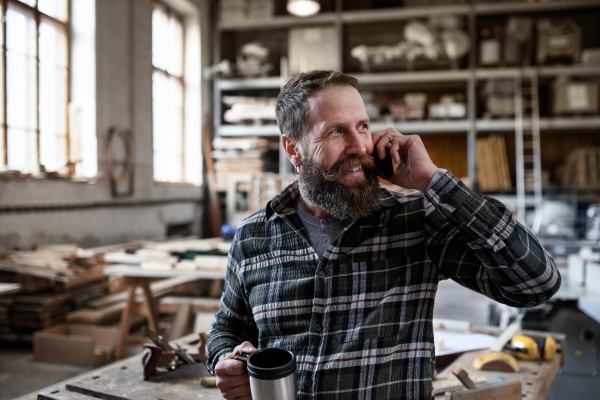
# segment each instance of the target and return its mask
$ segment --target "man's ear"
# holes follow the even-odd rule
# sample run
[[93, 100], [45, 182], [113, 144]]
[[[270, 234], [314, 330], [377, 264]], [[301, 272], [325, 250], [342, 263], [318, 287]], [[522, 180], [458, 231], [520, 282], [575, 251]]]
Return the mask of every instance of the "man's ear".
[[282, 135], [282, 145], [286, 154], [288, 158], [294, 166], [298, 167], [301, 165], [302, 153], [301, 146], [295, 141], [291, 139], [285, 135]]

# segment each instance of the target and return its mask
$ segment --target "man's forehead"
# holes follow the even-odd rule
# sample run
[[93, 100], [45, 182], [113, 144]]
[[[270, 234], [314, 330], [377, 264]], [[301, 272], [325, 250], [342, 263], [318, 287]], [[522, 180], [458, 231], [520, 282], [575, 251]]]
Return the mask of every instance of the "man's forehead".
[[361, 118], [367, 118], [366, 111], [362, 98], [356, 89], [351, 86], [327, 86], [309, 99], [308, 101], [311, 118], [315, 123], [315, 116], [320, 120], [327, 120], [334, 119], [345, 116], [349, 116]]

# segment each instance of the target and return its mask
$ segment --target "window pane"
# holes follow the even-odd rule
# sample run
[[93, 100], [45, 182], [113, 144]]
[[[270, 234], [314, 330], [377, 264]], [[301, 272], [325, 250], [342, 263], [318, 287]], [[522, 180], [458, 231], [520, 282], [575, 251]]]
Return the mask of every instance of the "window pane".
[[15, 128], [32, 129], [36, 129], [36, 69], [35, 60], [24, 56], [11, 53], [7, 53], [7, 108], [8, 125]]
[[40, 27], [40, 88], [39, 92], [40, 98], [39, 114], [40, 132], [40, 163], [46, 166], [47, 170], [54, 170], [64, 165], [67, 161], [66, 153], [67, 95], [66, 44], [66, 37], [62, 29], [50, 23], [41, 22]]
[[42, 21], [40, 24], [39, 45], [40, 57], [40, 62], [42, 63], [65, 67], [67, 66], [66, 34], [60, 27], [50, 22]]
[[168, 40], [167, 49], [168, 53], [167, 64], [167, 72], [176, 76], [181, 76], [183, 72], [183, 29], [182, 25], [178, 19], [174, 17], [169, 18], [168, 33]]
[[9, 52], [12, 52], [35, 57], [36, 51], [36, 31], [35, 22], [33, 14], [21, 10], [13, 6], [9, 5], [6, 14], [7, 38], [7, 48]]
[[67, 162], [66, 151], [66, 112], [66, 107], [67, 101], [66, 96], [67, 74], [65, 70], [48, 65], [40, 65], [40, 162], [50, 170], [54, 170], [62, 166]]
[[38, 0], [38, 8], [40, 11], [57, 19], [64, 21], [67, 19], [67, 0]]
[[183, 181], [183, 117], [182, 96], [183, 90], [178, 79], [166, 77], [163, 73], [155, 71], [153, 75], [153, 122], [154, 176], [156, 181], [177, 182]]
[[153, 9], [152, 32], [152, 48], [153, 66], [166, 71], [166, 62], [167, 54], [165, 54], [167, 47], [168, 21], [167, 16], [161, 8], [156, 7]]
[[10, 169], [19, 170], [37, 163], [36, 150], [36, 135], [34, 131], [11, 128], [9, 126], [8, 133], [8, 168]]

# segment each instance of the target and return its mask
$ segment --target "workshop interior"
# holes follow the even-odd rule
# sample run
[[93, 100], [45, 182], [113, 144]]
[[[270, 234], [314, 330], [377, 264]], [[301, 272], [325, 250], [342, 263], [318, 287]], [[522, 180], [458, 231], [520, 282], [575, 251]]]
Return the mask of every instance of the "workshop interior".
[[[276, 116], [277, 95], [294, 75], [314, 70], [336, 70], [357, 78], [372, 133], [391, 127], [404, 135], [419, 135], [434, 165], [450, 171], [472, 191], [504, 203], [515, 219], [530, 229], [557, 265], [562, 280], [559, 291], [539, 306], [519, 308], [500, 304], [449, 279], [438, 282], [432, 321], [435, 347], [435, 373], [432, 396], [436, 399], [598, 399], [600, 382], [600, 0], [0, 0], [0, 400], [191, 399], [224, 399], [208, 369], [206, 345], [223, 294], [231, 245], [239, 225], [297, 179], [297, 171], [285, 153]], [[407, 195], [415, 191], [379, 179], [385, 189]]]

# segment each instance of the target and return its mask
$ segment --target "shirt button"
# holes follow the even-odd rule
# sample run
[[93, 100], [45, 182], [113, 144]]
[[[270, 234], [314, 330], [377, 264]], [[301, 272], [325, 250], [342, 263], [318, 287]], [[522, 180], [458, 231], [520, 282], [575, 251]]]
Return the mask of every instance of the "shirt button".
[[327, 237], [322, 237], [321, 240], [322, 243], [326, 243], [327, 241]]
[[314, 327], [315, 332], [321, 332], [322, 328], [322, 326], [318, 324], [317, 323]]
[[304, 387], [308, 389], [310, 389], [312, 386], [312, 380], [310, 378], [306, 378], [306, 380], [304, 382]]
[[322, 224], [325, 226], [329, 225], [329, 221], [328, 220], [324, 220], [323, 219]]
[[318, 278], [324, 279], [325, 275], [326, 274], [322, 271], [320, 271], [318, 275], [320, 277]]

